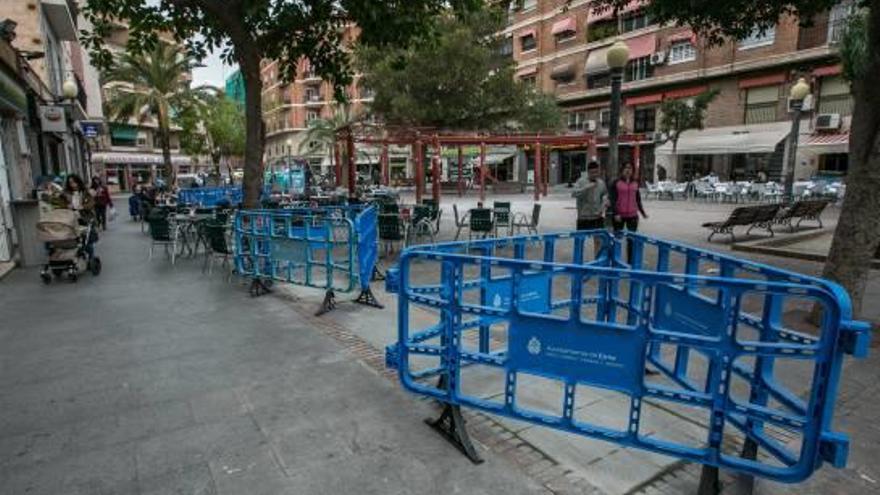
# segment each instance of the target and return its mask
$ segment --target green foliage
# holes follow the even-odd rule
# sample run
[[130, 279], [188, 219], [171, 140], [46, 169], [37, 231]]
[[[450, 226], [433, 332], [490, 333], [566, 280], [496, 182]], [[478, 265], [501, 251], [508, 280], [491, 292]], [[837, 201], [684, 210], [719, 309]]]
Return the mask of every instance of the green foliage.
[[617, 21], [616, 20], [609, 22], [602, 22], [591, 25], [588, 31], [588, 42], [591, 42], [609, 38], [618, 34], [617, 29]]
[[869, 43], [870, 45], [868, 20], [865, 12], [857, 12], [849, 17], [847, 26], [840, 43], [840, 52], [843, 63], [843, 75], [847, 80], [851, 82], [860, 78], [868, 72], [868, 63], [870, 59], [869, 52]]
[[175, 112], [188, 106], [198, 97], [194, 91], [189, 88], [189, 75], [193, 66], [193, 59], [176, 46], [160, 43], [153, 46], [148, 52], [137, 54], [125, 53], [116, 58], [103, 75], [103, 81], [110, 88], [107, 93], [106, 112], [111, 121], [126, 123], [132, 119], [140, 123], [147, 121], [155, 121], [158, 126], [160, 144], [163, 150], [166, 176], [173, 180], [174, 172], [170, 159], [170, 145], [169, 141], [171, 122]]
[[[331, 153], [335, 139], [336, 131], [349, 125], [357, 121], [360, 117], [353, 115], [348, 105], [343, 105], [335, 111], [334, 115], [328, 119], [318, 119], [310, 122], [303, 140], [300, 142], [298, 150], [301, 153], [309, 153], [314, 152]], [[315, 147], [310, 147], [314, 143]]]
[[691, 129], [703, 129], [705, 114], [709, 104], [719, 94], [719, 90], [710, 90], [695, 96], [692, 100], [678, 99], [668, 99], [663, 101], [660, 106], [661, 117], [659, 127], [663, 142], [672, 141], [674, 154], [680, 134]]
[[[741, 0], [729, 1], [707, 0], [653, 0], [647, 8], [653, 19], [660, 24], [671, 23], [690, 27], [700, 34], [711, 43], [720, 44], [731, 38], [743, 39], [756, 30], [763, 31], [774, 27], [781, 15], [800, 15], [801, 23], [807, 26], [815, 15], [826, 11], [841, 0]], [[630, 0], [594, 0], [593, 8], [615, 8], [622, 9]]]
[[438, 18], [436, 32], [419, 38], [408, 47], [379, 49], [362, 46], [357, 49], [357, 65], [364, 75], [364, 83], [375, 91], [371, 111], [390, 124], [427, 126], [442, 128], [495, 130], [505, 129], [556, 130], [562, 125], [562, 116], [552, 99], [534, 91], [531, 87], [516, 80], [512, 59], [501, 55], [502, 38], [496, 34], [504, 27], [505, 19], [499, 10], [488, 9], [457, 17], [443, 15]]
[[180, 112], [175, 122], [182, 127], [181, 140], [181, 148], [191, 155], [210, 155], [213, 163], [217, 168], [221, 159], [244, 155], [246, 137], [245, 128], [245, 117], [242, 109], [237, 103], [220, 92], [206, 91], [199, 91], [199, 98]]

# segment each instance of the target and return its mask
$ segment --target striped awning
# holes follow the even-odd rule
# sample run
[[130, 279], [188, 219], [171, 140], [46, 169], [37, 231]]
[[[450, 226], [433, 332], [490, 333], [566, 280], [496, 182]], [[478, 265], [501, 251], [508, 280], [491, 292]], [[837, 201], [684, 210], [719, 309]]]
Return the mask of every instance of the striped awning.
[[576, 32], [576, 25], [574, 17], [569, 17], [564, 19], [557, 21], [552, 25], [551, 33], [554, 35], [558, 35], [564, 33]]
[[806, 146], [825, 146], [848, 145], [849, 141], [849, 132], [842, 132], [840, 133], [819, 133], [804, 135], [803, 134], [799, 140], [799, 145]]
[[[97, 152], [92, 154], [92, 160], [94, 163], [115, 164], [154, 164], [158, 165], [163, 163], [163, 158], [162, 154], [140, 153], [112, 152]], [[190, 157], [185, 155], [171, 155], [172, 164], [183, 165], [189, 165], [192, 161]]]

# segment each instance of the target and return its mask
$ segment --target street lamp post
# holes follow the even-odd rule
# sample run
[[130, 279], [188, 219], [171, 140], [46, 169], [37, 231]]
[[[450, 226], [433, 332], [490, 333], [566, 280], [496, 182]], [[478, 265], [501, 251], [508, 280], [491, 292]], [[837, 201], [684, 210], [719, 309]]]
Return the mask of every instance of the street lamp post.
[[629, 59], [629, 48], [623, 41], [617, 41], [607, 50], [606, 61], [611, 73], [611, 100], [609, 130], [609, 161], [606, 170], [606, 178], [609, 182], [617, 176], [619, 164], [618, 145], [621, 99], [621, 85], [623, 77], [623, 71]]
[[795, 85], [792, 86], [790, 91], [791, 105], [793, 112], [792, 125], [789, 137], [789, 144], [785, 172], [785, 197], [793, 201], [793, 188], [800, 123], [803, 104], [804, 100], [810, 91], [810, 87], [804, 78], [800, 78]]

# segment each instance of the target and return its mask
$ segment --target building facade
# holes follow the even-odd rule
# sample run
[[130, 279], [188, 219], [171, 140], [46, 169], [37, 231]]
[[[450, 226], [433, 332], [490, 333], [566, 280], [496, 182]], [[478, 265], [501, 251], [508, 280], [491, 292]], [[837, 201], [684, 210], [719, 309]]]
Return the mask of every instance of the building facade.
[[[283, 162], [293, 157], [307, 158], [313, 166], [320, 165], [322, 175], [330, 173], [330, 148], [323, 142], [304, 143], [306, 132], [312, 122], [322, 119], [329, 120], [344, 112], [342, 105], [335, 100], [332, 83], [322, 79], [314, 73], [308, 60], [299, 61], [294, 81], [288, 83], [283, 81], [276, 61], [264, 60], [261, 65], [263, 117], [265, 125], [266, 138], [264, 152], [265, 163], [270, 166]], [[347, 110], [349, 119], [366, 118], [367, 106], [373, 97], [371, 89], [362, 84], [360, 75], [356, 74], [351, 85], [346, 89], [349, 101]], [[378, 155], [368, 153], [359, 153], [359, 168], [368, 168], [371, 162], [378, 162]], [[348, 27], [342, 43], [351, 43], [357, 35], [356, 27]]]
[[[96, 143], [97, 150], [93, 155], [93, 162], [98, 172], [105, 177], [111, 190], [130, 191], [134, 185], [152, 184], [157, 178], [162, 178], [164, 163], [157, 120], [150, 115], [143, 119], [132, 118], [125, 122], [108, 119], [107, 130]], [[207, 163], [202, 163], [182, 152], [180, 141], [180, 127], [172, 124], [170, 140], [172, 162], [179, 174], [195, 173], [207, 168]], [[128, 39], [128, 26], [119, 22], [105, 39], [105, 45], [115, 56], [124, 53]], [[101, 84], [103, 98], [108, 99], [117, 83]], [[169, 36], [161, 36], [162, 42], [169, 43], [176, 42]]]
[[[854, 11], [851, 3], [845, 2], [815, 19], [812, 27], [801, 27], [793, 16], [782, 18], [774, 28], [714, 47], [685, 27], [660, 25], [651, 19], [646, 1], [633, 1], [618, 12], [593, 10], [589, 1], [527, 0], [514, 4], [504, 34], [507, 38], [507, 51], [516, 63], [518, 78], [554, 95], [566, 114], [570, 133], [596, 133], [600, 145], [595, 149], [556, 149], [551, 157], [551, 183], [572, 181], [589, 159], [607, 160], [607, 146], [601, 143], [610, 123], [610, 71], [605, 61], [608, 47], [619, 38], [629, 46], [630, 58], [623, 75], [620, 161], [637, 164], [641, 176], [649, 180], [655, 177], [680, 180], [713, 172], [724, 178], [745, 179], [764, 174], [779, 181], [792, 117], [788, 99], [789, 89], [801, 76], [811, 83], [812, 93], [805, 102], [795, 170], [796, 180], [818, 175], [840, 175], [846, 172], [849, 125], [852, 103], [848, 85], [842, 78], [837, 46], [846, 18]], [[684, 132], [674, 154], [670, 143], [656, 142], [660, 119], [659, 106], [664, 99], [686, 99], [708, 90], [718, 90], [718, 95], [709, 106], [704, 130]]]

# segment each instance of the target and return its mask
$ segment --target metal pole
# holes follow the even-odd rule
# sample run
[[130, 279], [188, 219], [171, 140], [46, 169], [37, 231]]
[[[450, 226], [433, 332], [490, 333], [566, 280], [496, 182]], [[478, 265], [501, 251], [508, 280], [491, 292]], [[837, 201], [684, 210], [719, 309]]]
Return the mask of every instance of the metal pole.
[[541, 146], [539, 142], [535, 143], [534, 161], [534, 174], [533, 172], [534, 180], [534, 192], [533, 197], [535, 201], [539, 201], [542, 188], [541, 184], [542, 182]]
[[462, 184], [463, 176], [463, 152], [460, 144], [458, 147], [458, 192], [459, 196], [463, 196], [463, 182]]
[[414, 155], [416, 179], [416, 203], [420, 205], [422, 197], [424, 181], [424, 165], [422, 155], [422, 142], [420, 139], [416, 141], [415, 145]]
[[633, 160], [634, 176], [638, 182], [641, 180], [641, 175], [640, 152], [640, 145], [637, 136], [633, 144]]
[[388, 152], [388, 143], [383, 144], [381, 160], [382, 172], [382, 183], [384, 186], [388, 186], [390, 182], [390, 173], [389, 168], [390, 168]]
[[611, 100], [609, 130], [609, 159], [608, 166], [606, 170], [606, 179], [608, 183], [618, 176], [619, 163], [618, 162], [618, 141], [621, 98], [621, 87], [623, 72], [622, 68], [612, 69], [611, 76]]
[[355, 196], [356, 186], [356, 169], [355, 146], [353, 136], [350, 132], [347, 136], [347, 151], [349, 167], [348, 174], [348, 190], [351, 197]]
[[480, 202], [485, 201], [485, 153], [486, 155], [485, 143], [481, 143], [480, 146], [479, 176], [480, 182]]
[[544, 174], [542, 176], [543, 195], [546, 197], [548, 195], [550, 178], [550, 148], [548, 147], [544, 152], [544, 158], [542, 161]]
[[800, 122], [803, 103], [803, 100], [792, 100], [792, 105], [794, 113], [789, 141], [787, 160], [785, 172], [785, 197], [792, 201], [794, 200], [793, 195], [793, 187], [797, 148], [798, 144]]
[[441, 163], [441, 147], [439, 143], [439, 140], [435, 139], [434, 148], [435, 146], [435, 155], [432, 161], [432, 177], [433, 181], [432, 186], [432, 198], [438, 205], [440, 204], [441, 188], [441, 175], [442, 175], [440, 167]]

